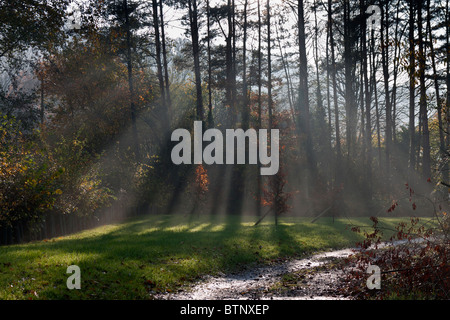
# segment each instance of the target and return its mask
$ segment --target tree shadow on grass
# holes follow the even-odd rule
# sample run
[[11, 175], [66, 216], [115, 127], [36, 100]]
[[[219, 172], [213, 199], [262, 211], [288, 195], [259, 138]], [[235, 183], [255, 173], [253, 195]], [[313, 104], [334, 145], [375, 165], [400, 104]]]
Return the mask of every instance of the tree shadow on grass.
[[[28, 245], [6, 247], [0, 255], [0, 266], [4, 259], [12, 261], [14, 268], [27, 270], [31, 277], [35, 277], [39, 265], [48, 265], [47, 275], [38, 275], [47, 279], [48, 285], [40, 289], [42, 297], [53, 299], [63, 299], [67, 296], [72, 299], [85, 298], [104, 299], [141, 299], [150, 297], [152, 291], [171, 289], [176, 290], [182, 283], [194, 281], [203, 275], [224, 272], [236, 271], [251, 263], [259, 263], [272, 259], [297, 255], [303, 255], [313, 249], [313, 245], [306, 245], [298, 240], [297, 233], [303, 233], [305, 238], [317, 232], [321, 234], [342, 232], [343, 227], [341, 222], [330, 225], [285, 224], [281, 223], [277, 226], [270, 224], [261, 224], [257, 226], [250, 224], [242, 224], [240, 216], [225, 216], [220, 229], [216, 227], [206, 219], [190, 220], [190, 217], [179, 218], [171, 216], [150, 216], [137, 219], [119, 226], [106, 234], [94, 235], [79, 239], [70, 237], [52, 242], [41, 242]], [[66, 290], [65, 282], [67, 278], [66, 269], [69, 264], [78, 264], [82, 271], [83, 291]]]

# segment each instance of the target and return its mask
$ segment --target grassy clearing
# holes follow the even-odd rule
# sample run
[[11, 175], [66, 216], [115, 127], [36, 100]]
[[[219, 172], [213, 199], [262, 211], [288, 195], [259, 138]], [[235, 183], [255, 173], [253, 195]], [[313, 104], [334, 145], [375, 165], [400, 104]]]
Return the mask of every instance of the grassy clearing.
[[[324, 250], [353, 246], [355, 242], [361, 240], [360, 236], [350, 231], [348, 223], [371, 225], [368, 218], [338, 219], [333, 223], [331, 219], [324, 218], [312, 224], [305, 218], [282, 218], [276, 228], [270, 219], [254, 227], [255, 218], [224, 217], [170, 216], [159, 215], [136, 218], [121, 224], [108, 225], [69, 236], [27, 244], [4, 247], [0, 247], [0, 299], [150, 299], [153, 293], [174, 291], [184, 284], [194, 281], [203, 275], [236, 270], [252, 263], [266, 263], [280, 258], [297, 257]], [[68, 290], [66, 286], [67, 277], [66, 270], [68, 266], [75, 264], [81, 268], [81, 290]], [[382, 219], [381, 224], [392, 228], [400, 219]]]

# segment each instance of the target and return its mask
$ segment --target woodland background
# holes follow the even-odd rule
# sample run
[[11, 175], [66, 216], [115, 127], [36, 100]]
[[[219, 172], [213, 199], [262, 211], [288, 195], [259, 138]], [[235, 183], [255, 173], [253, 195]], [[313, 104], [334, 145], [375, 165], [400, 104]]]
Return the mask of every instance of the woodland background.
[[[13, 0], [0, 2], [0, 245], [58, 236], [133, 215], [149, 213], [164, 213], [254, 215], [258, 217], [287, 215], [306, 216], [371, 216], [433, 214], [431, 203], [448, 207], [450, 120], [450, 21], [449, 0], [394, 0], [390, 1], [344, 0], [275, 1], [247, 0], [118, 1]], [[192, 129], [194, 120], [204, 121], [204, 128], [279, 128], [281, 136], [281, 170], [273, 177], [260, 177], [258, 165], [172, 165], [170, 133], [177, 128]], [[367, 23], [371, 14], [366, 12], [368, 5], [377, 5], [381, 10], [380, 21], [373, 26]], [[412, 202], [411, 194], [423, 195]]]

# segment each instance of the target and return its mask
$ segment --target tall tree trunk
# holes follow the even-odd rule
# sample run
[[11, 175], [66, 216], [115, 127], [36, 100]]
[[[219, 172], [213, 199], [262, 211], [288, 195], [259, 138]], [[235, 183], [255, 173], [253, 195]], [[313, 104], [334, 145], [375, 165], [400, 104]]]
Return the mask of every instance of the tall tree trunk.
[[429, 136], [428, 117], [425, 76], [426, 63], [425, 56], [422, 26], [423, 20], [422, 16], [423, 0], [419, 0], [417, 9], [418, 13], [418, 18], [417, 22], [418, 26], [419, 62], [419, 72], [420, 94], [420, 100], [419, 102], [421, 119], [422, 123], [422, 147], [422, 152], [423, 156], [422, 163], [422, 174], [424, 179], [431, 178], [431, 168], [430, 145]]
[[202, 95], [201, 75], [200, 70], [200, 61], [199, 40], [198, 19], [197, 0], [189, 0], [188, 4], [189, 6], [189, 15], [191, 34], [192, 45], [193, 49], [194, 65], [194, 69], [196, 89], [196, 110], [197, 120], [202, 121], [204, 120], [203, 100]]
[[372, 62], [371, 67], [371, 73], [372, 89], [374, 94], [376, 118], [377, 145], [379, 164], [379, 168], [382, 172], [382, 161], [381, 140], [380, 115], [379, 111], [378, 94], [376, 76], [376, 60], [375, 45], [374, 30], [372, 30], [371, 35], [371, 58]]
[[390, 182], [390, 171], [391, 163], [390, 163], [392, 144], [392, 107], [390, 98], [389, 79], [389, 21], [388, 9], [389, 4], [386, 2], [386, 7], [383, 11], [382, 18], [381, 27], [380, 31], [381, 43], [382, 65], [384, 82], [385, 100], [385, 108], [386, 122], [385, 135], [386, 169], [386, 181]]
[[350, 16], [350, 0], [344, 0], [344, 57], [345, 79], [345, 97], [346, 119], [347, 154], [350, 159], [354, 154], [356, 143], [356, 135], [357, 109], [355, 101], [355, 90], [354, 85], [356, 82], [354, 76], [354, 71], [355, 66], [354, 62], [353, 41], [352, 33], [354, 32]]
[[262, 0], [258, 0], [257, 5], [258, 3], [258, 59], [258, 77], [257, 81], [258, 89], [258, 123], [257, 125], [258, 129], [262, 129], [262, 25], [261, 8], [260, 1]]
[[[449, 0], [446, 0], [446, 13], [445, 17], [446, 27], [446, 62], [447, 60], [446, 67], [446, 86], [447, 90], [446, 101], [446, 133], [447, 139], [446, 143], [447, 149], [450, 145], [450, 19]], [[450, 156], [449, 152], [450, 151], [446, 150], [446, 157], [447, 161], [445, 161], [444, 173], [444, 177], [443, 179], [445, 183], [450, 184], [450, 170], [448, 160]]]
[[212, 103], [212, 88], [211, 84], [212, 80], [212, 74], [211, 53], [211, 35], [210, 8], [210, 4], [209, 0], [207, 0], [207, 4], [206, 2], [207, 8], [207, 43], [208, 65], [208, 125], [211, 129], [213, 126]]
[[[235, 0], [232, 0], [232, 5], [231, 10], [232, 20], [231, 18], [232, 24], [232, 87], [231, 85], [232, 91], [232, 99], [233, 103], [232, 104], [236, 109], [234, 110], [235, 114], [236, 116], [238, 111], [237, 108], [238, 108], [237, 103], [237, 85], [236, 81], [237, 73], [237, 63], [236, 54], [237, 50], [236, 43], [236, 17], [235, 4]], [[236, 119], [233, 123], [234, 126], [236, 123]]]
[[423, 126], [422, 128], [423, 123], [422, 114], [420, 110], [420, 106], [419, 104], [419, 108], [418, 127], [418, 132], [417, 137], [418, 137], [416, 145], [416, 151], [415, 149], [416, 155], [416, 171], [420, 171], [421, 169], [421, 164], [420, 160], [421, 154], [421, 150], [423, 142], [422, 132]]
[[268, 84], [268, 102], [269, 132], [273, 127], [273, 111], [272, 88], [272, 72], [271, 49], [271, 22], [270, 5], [269, 0], [267, 0], [266, 7], [266, 12], [267, 34], [267, 60], [268, 68], [267, 72]]
[[[370, 183], [372, 180], [372, 150], [371, 127], [371, 95], [369, 91], [368, 64], [368, 59], [366, 28], [367, 26], [364, 19], [364, 23], [362, 25], [362, 70], [364, 86], [364, 93], [365, 101], [364, 99], [365, 109], [363, 112], [365, 115], [365, 140], [363, 144], [365, 145], [365, 172], [366, 176], [365, 179], [369, 182], [367, 185], [367, 193], [369, 197], [371, 197], [372, 191], [372, 183]], [[360, 12], [365, 12], [365, 0], [360, 0]]]
[[163, 0], [160, 0], [160, 14], [161, 34], [161, 38], [162, 52], [164, 72], [165, 84], [165, 92], [166, 96], [165, 100], [166, 104], [168, 119], [168, 124], [170, 128], [171, 110], [171, 102], [170, 87], [168, 69], [167, 52], [166, 47], [165, 26], [164, 21]]
[[[243, 17], [244, 15], [243, 32], [243, 75], [242, 73], [243, 84], [242, 101], [240, 106], [241, 118], [241, 126], [243, 130], [247, 130], [249, 126], [248, 92], [247, 73], [247, 68], [246, 57], [247, 51], [246, 47], [247, 43], [247, 10], [248, 0], [245, 0]], [[246, 167], [245, 165], [235, 165], [232, 176], [231, 196], [232, 206], [235, 212], [240, 213], [242, 210], [244, 198]], [[236, 24], [235, 19], [235, 4], [233, 0], [232, 6], [233, 4], [233, 79], [235, 79], [237, 74], [236, 63], [236, 48], [235, 37], [236, 39], [235, 28]], [[236, 99], [237, 91], [235, 80], [234, 80], [233, 89], [233, 99]], [[246, 151], [246, 158], [248, 159], [249, 155]]]
[[[258, 73], [257, 71], [258, 76], [257, 81], [258, 91], [257, 102], [258, 106], [258, 110], [257, 129], [261, 129], [262, 125], [262, 102], [261, 98], [262, 90], [262, 36], [261, 26], [262, 24], [261, 13], [261, 6], [260, 1], [262, 0], [257, 0], [258, 29]], [[262, 177], [260, 174], [260, 169], [261, 165], [258, 160], [257, 173], [257, 179], [256, 202], [256, 213], [258, 217], [261, 216], [261, 201]]]
[[436, 97], [437, 109], [438, 124], [439, 130], [439, 138], [440, 154], [441, 158], [444, 163], [443, 170], [448, 165], [446, 160], [446, 148], [444, 135], [444, 131], [442, 119], [442, 109], [443, 101], [441, 100], [440, 91], [438, 80], [438, 76], [436, 67], [435, 54], [433, 42], [434, 38], [433, 37], [431, 24], [430, 1], [431, 0], [427, 0], [427, 26], [429, 38], [430, 55], [431, 55], [433, 75], [434, 85]]
[[330, 40], [330, 29], [329, 24], [332, 22], [329, 20], [327, 21], [326, 42], [326, 77], [327, 99], [327, 104], [328, 126], [328, 156], [331, 160], [331, 164], [333, 164], [329, 166], [329, 176], [330, 186], [333, 187], [333, 173], [334, 161], [332, 154], [333, 154], [332, 147], [332, 120], [331, 103], [330, 80], [330, 54], [329, 50]]
[[411, 179], [413, 179], [413, 173], [415, 169], [416, 164], [415, 149], [416, 151], [415, 114], [415, 48], [414, 28], [415, 16], [415, 0], [409, 0], [409, 37], [408, 35], [409, 42], [409, 107], [409, 123], [408, 127], [409, 135], [409, 168]]
[[314, 43], [315, 59], [314, 57], [316, 72], [316, 80], [317, 84], [316, 91], [317, 107], [320, 113], [325, 113], [323, 104], [323, 100], [320, 83], [319, 61], [318, 40], [318, 29], [317, 12], [316, 1], [314, 0], [313, 6], [314, 12]]
[[246, 131], [249, 126], [249, 117], [248, 98], [248, 94], [247, 71], [247, 63], [246, 59], [247, 49], [246, 47], [247, 43], [247, 12], [248, 0], [245, 0], [244, 5], [244, 9], [243, 16], [244, 14], [243, 37], [243, 72], [242, 76], [243, 82], [243, 91], [242, 96], [243, 94], [242, 111], [242, 128]]
[[336, 173], [335, 181], [338, 186], [342, 181], [342, 173], [341, 154], [342, 156], [341, 146], [339, 108], [338, 102], [337, 83], [337, 78], [336, 80], [337, 70], [335, 54], [335, 45], [333, 33], [332, 5], [332, 0], [328, 0], [328, 22], [330, 43], [331, 59], [332, 69], [331, 76], [332, 74], [333, 96], [334, 108], [335, 126], [336, 152], [336, 156], [335, 175]]
[[[361, 112], [360, 119], [360, 128], [357, 141], [359, 141], [360, 149], [361, 147], [360, 154], [360, 158], [363, 164], [366, 162], [365, 155], [365, 150], [366, 146], [365, 145], [366, 137], [365, 128], [366, 130], [365, 123], [365, 110], [364, 79], [364, 75], [362, 70], [363, 68], [362, 63], [360, 67], [359, 78], [359, 98], [360, 114]], [[360, 46], [361, 48], [357, 50], [362, 50], [362, 36], [360, 39]], [[362, 57], [361, 60], [363, 60]]]
[[[229, 31], [227, 41], [227, 81], [228, 85], [227, 92], [231, 115], [231, 126], [236, 126], [237, 122], [237, 115], [239, 111], [236, 100], [237, 91], [236, 80], [236, 31], [235, 8], [235, 0], [229, 1], [228, 2], [228, 29]], [[241, 214], [243, 206], [244, 180], [244, 165], [235, 165], [232, 167], [231, 180], [231, 184], [228, 199], [227, 212], [230, 214]]]
[[155, 33], [155, 45], [156, 53], [157, 75], [160, 90], [161, 106], [163, 108], [164, 120], [164, 126], [168, 129], [168, 124], [166, 115], [167, 113], [166, 106], [166, 102], [165, 85], [163, 75], [161, 55], [161, 44], [159, 28], [158, 7], [157, 0], [152, 0], [153, 18], [153, 25]]
[[[268, 78], [268, 118], [269, 126], [268, 124], [269, 140], [271, 140], [271, 130], [273, 127], [273, 115], [272, 80], [272, 62], [271, 49], [272, 45], [271, 38], [271, 18], [270, 5], [269, 0], [267, 0], [266, 7], [266, 12], [267, 34], [267, 60], [268, 66], [267, 70]], [[278, 213], [276, 209], [274, 213], [275, 221], [275, 225], [279, 224], [278, 223]], [[275, 176], [270, 176], [269, 179], [275, 179]]]
[[393, 69], [393, 81], [391, 101], [392, 109], [392, 139], [394, 146], [397, 142], [396, 128], [397, 114], [397, 83], [399, 62], [401, 58], [400, 45], [402, 40], [403, 32], [399, 33], [399, 29], [400, 21], [399, 16], [401, 7], [400, 0], [398, 0], [397, 4], [396, 15], [394, 37], [395, 35], [394, 42], [394, 46]]
[[314, 160], [310, 127], [310, 112], [308, 86], [308, 71], [307, 64], [306, 41], [305, 27], [304, 10], [304, 5], [303, 0], [298, 0], [297, 4], [298, 14], [298, 34], [299, 56], [299, 62], [300, 66], [299, 73], [299, 96], [297, 104], [297, 110], [299, 114], [297, 122], [299, 137], [300, 141], [305, 141], [299, 146], [305, 151], [306, 161], [306, 167], [307, 171], [304, 177], [306, 177], [304, 187], [306, 196], [310, 197], [310, 190], [314, 188], [314, 182], [317, 178], [316, 169], [316, 164]]
[[232, 5], [231, 0], [228, 0], [227, 6], [228, 8], [227, 20], [228, 24], [228, 33], [226, 39], [226, 54], [225, 52], [226, 60], [226, 74], [225, 95], [225, 99], [226, 109], [227, 107], [229, 112], [228, 119], [228, 127], [234, 126], [235, 122], [234, 97], [233, 99], [233, 83], [234, 85], [233, 76], [233, 55], [232, 40], [233, 36], [232, 13]]
[[278, 26], [279, 25], [275, 24], [276, 34], [276, 38], [278, 43], [278, 47], [280, 52], [281, 64], [283, 68], [286, 80], [288, 100], [289, 106], [294, 124], [296, 124], [296, 120], [292, 95], [291, 78], [288, 63], [282, 48], [280, 37], [278, 30]]
[[130, 110], [132, 126], [132, 133], [133, 137], [134, 151], [135, 155], [138, 160], [140, 159], [139, 144], [137, 129], [136, 118], [136, 109], [134, 101], [133, 71], [132, 67], [131, 40], [131, 28], [129, 18], [129, 11], [128, 7], [127, 0], [123, 0], [123, 8], [125, 15], [126, 40], [127, 46], [127, 63], [128, 79], [130, 98]]

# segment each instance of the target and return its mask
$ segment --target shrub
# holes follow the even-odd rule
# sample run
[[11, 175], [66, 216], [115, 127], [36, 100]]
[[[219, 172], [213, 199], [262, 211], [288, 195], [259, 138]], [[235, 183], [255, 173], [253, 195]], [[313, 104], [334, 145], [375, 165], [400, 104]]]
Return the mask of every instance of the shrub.
[[63, 171], [55, 165], [51, 158], [35, 145], [26, 139], [19, 130], [19, 124], [13, 119], [9, 119], [5, 116], [1, 118], [0, 127], [0, 140], [2, 147], [0, 151], [0, 226], [5, 227], [10, 227], [19, 222], [35, 223], [40, 219], [45, 212], [52, 209], [58, 196], [62, 193], [59, 183], [61, 175]]
[[[411, 217], [409, 223], [401, 222], [395, 228], [394, 233], [390, 238], [390, 244], [382, 243], [383, 229], [379, 225], [377, 217], [370, 217], [373, 223], [371, 231], [364, 231], [364, 240], [358, 244], [359, 249], [356, 254], [349, 258], [348, 262], [352, 264], [353, 268], [348, 274], [346, 281], [345, 291], [359, 298], [392, 299], [450, 299], [450, 243], [448, 235], [448, 215], [441, 206], [435, 206], [435, 218], [431, 220], [422, 218]], [[382, 285], [380, 290], [368, 290], [365, 282], [368, 277], [366, 271], [369, 265], [376, 265], [381, 269]], [[360, 233], [362, 229], [353, 226], [352, 231]], [[393, 211], [397, 207], [393, 205], [387, 211]], [[416, 205], [411, 198], [412, 206]]]

